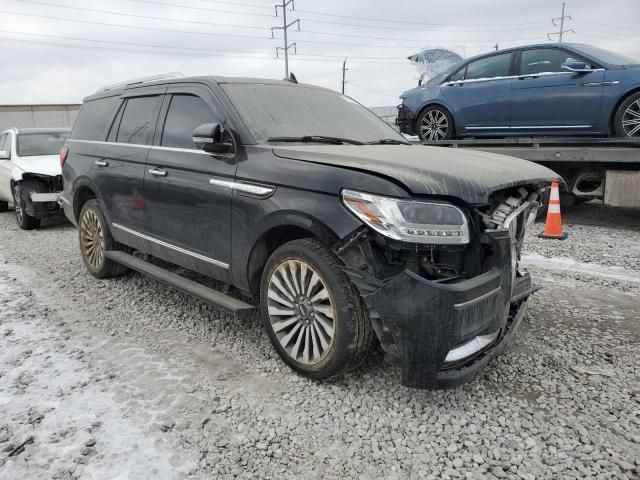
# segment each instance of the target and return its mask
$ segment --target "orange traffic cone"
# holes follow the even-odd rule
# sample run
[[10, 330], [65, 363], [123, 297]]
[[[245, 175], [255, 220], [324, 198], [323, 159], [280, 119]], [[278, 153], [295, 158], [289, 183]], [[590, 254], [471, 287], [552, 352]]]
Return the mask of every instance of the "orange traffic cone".
[[551, 190], [548, 207], [544, 232], [538, 235], [542, 238], [558, 239], [563, 240], [567, 237], [567, 233], [563, 233], [561, 214], [559, 191], [559, 183], [554, 181], [551, 185]]

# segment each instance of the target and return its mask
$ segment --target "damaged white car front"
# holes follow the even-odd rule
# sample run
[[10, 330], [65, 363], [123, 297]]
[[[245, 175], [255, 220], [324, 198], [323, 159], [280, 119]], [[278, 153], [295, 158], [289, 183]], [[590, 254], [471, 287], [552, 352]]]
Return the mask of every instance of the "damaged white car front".
[[70, 133], [70, 129], [54, 128], [11, 128], [0, 133], [0, 212], [5, 212], [13, 205], [18, 226], [25, 230], [37, 228], [43, 218], [59, 214], [60, 210], [57, 201], [59, 193], [62, 189], [62, 180], [59, 153]]

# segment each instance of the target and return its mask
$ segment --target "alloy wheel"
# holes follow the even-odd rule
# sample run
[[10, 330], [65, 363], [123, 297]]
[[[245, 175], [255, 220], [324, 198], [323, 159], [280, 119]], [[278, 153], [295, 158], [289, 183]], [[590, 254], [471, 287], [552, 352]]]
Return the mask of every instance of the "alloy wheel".
[[315, 269], [306, 262], [299, 260], [285, 260], [276, 267], [269, 280], [267, 305], [271, 327], [281, 346], [292, 359], [305, 365], [314, 365], [322, 361], [328, 354], [332, 346], [335, 333], [335, 303], [324, 281]]
[[14, 200], [14, 206], [15, 214], [17, 218], [19, 224], [22, 224], [23, 220], [23, 213], [18, 193], [15, 187], [13, 192]]
[[445, 139], [449, 128], [446, 114], [439, 110], [431, 110], [424, 115], [421, 122], [420, 129], [421, 137], [426, 140], [432, 141]]
[[97, 214], [88, 209], [83, 216], [80, 227], [80, 237], [83, 253], [88, 263], [95, 269], [99, 269], [104, 257], [104, 238], [101, 224]]
[[628, 106], [623, 115], [622, 121], [622, 125], [625, 133], [628, 137], [640, 137], [640, 99]]

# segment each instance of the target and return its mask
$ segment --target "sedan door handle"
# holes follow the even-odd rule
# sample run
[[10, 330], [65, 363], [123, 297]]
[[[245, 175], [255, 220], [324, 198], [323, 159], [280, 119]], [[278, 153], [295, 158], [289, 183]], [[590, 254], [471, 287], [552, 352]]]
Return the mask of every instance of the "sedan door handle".
[[151, 175], [164, 177], [167, 176], [167, 171], [153, 168], [149, 170], [149, 172]]
[[97, 160], [93, 163], [97, 166], [100, 167], [104, 167], [108, 166], [108, 162], [107, 161], [103, 161]]

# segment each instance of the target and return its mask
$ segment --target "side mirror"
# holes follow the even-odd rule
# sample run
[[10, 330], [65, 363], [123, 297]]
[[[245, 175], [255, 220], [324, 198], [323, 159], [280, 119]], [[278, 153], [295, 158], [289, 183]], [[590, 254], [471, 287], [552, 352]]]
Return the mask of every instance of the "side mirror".
[[224, 142], [224, 130], [219, 123], [206, 123], [195, 128], [192, 134], [192, 140], [195, 147], [209, 153], [228, 153], [233, 147], [233, 143]]
[[591, 66], [583, 62], [571, 61], [561, 65], [561, 69], [567, 71], [577, 73], [587, 73], [592, 71]]
[[9, 160], [10, 158], [9, 152], [5, 151], [0, 151], [0, 160]]

